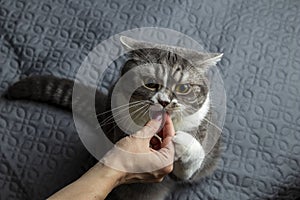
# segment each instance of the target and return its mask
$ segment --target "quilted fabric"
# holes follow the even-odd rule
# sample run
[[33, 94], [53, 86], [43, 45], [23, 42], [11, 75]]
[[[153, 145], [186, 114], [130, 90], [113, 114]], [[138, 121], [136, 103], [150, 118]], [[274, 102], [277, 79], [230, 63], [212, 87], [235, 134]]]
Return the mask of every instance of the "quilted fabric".
[[[266, 0], [262, 1], [222, 0], [158, 0], [154, 1], [138, 0], [84, 0], [0, 0], [0, 94], [4, 93], [8, 86], [22, 78], [35, 74], [51, 74], [61, 77], [73, 78], [82, 61], [90, 50], [101, 41], [116, 33], [137, 27], [154, 26], [170, 28], [184, 33], [199, 41], [203, 41], [206, 49], [213, 52], [224, 52], [224, 57], [219, 66], [227, 92], [227, 115], [222, 138], [224, 146], [222, 158], [216, 171], [211, 175], [193, 184], [181, 185], [167, 199], [296, 199], [300, 197], [300, 97], [299, 89], [300, 73], [300, 1]], [[10, 101], [0, 98], [0, 199], [43, 199], [82, 175], [95, 161], [82, 145], [78, 136], [70, 113], [48, 105], [23, 101]], [[105, 81], [109, 85], [117, 72], [112, 70], [112, 76]]]

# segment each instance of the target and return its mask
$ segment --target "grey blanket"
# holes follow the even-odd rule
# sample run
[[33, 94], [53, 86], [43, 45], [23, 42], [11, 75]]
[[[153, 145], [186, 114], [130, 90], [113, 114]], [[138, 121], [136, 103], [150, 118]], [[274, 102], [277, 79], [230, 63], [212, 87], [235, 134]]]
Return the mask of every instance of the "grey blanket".
[[[60, 77], [73, 78], [82, 61], [90, 50], [100, 42], [112, 35], [135, 27], [154, 26], [170, 28], [184, 33], [199, 41], [203, 41], [206, 50], [213, 52], [224, 52], [224, 60], [218, 65], [227, 91], [227, 115], [222, 136], [224, 146], [221, 160], [216, 171], [211, 175], [193, 184], [181, 185], [167, 199], [226, 199], [234, 200], [257, 199], [296, 199], [300, 197], [300, 42], [300, 2], [295, 0], [284, 1], [278, 0], [255, 0], [251, 1], [233, 0], [162, 0], [156, 1], [136, 0], [132, 1], [102, 0], [25, 0], [0, 0], [0, 94], [2, 95], [9, 86], [22, 78], [36, 74], [50, 74]], [[49, 105], [24, 101], [10, 101], [0, 98], [0, 199], [44, 199], [51, 194], [76, 179], [95, 163], [95, 159], [87, 152], [77, 135], [71, 113]], [[108, 86], [111, 80], [107, 80]]]

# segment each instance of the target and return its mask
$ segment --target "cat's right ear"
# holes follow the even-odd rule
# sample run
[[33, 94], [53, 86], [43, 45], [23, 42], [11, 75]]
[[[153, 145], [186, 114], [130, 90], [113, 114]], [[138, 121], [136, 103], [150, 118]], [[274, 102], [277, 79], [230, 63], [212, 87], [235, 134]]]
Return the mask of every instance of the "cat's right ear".
[[204, 68], [205, 70], [209, 68], [210, 67], [214, 66], [219, 62], [220, 62], [223, 56], [223, 53], [200, 53], [199, 55], [200, 59], [196, 62], [198, 66]]
[[120, 39], [120, 41], [122, 45], [125, 49], [129, 51], [134, 50], [134, 46], [135, 46], [133, 39], [130, 38], [125, 36], [121, 36]]
[[120, 41], [124, 48], [129, 51], [141, 49], [153, 47], [154, 45], [154, 44], [147, 42], [139, 40], [136, 40], [132, 38], [125, 36], [120, 36]]
[[224, 53], [214, 53], [200, 52], [189, 49], [184, 49], [183, 51], [179, 51], [179, 55], [180, 55], [189, 61], [190, 61], [199, 69], [203, 71], [203, 70], [205, 71], [211, 67], [216, 65], [217, 63], [221, 61], [223, 54]]

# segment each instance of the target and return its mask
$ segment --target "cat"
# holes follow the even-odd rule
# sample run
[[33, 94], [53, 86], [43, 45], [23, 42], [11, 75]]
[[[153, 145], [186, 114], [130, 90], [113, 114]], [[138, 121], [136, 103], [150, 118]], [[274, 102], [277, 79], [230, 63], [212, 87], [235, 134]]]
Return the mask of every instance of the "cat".
[[[170, 175], [160, 183], [138, 184], [140, 183], [119, 186], [112, 191], [110, 198], [117, 199], [164, 199], [170, 192], [177, 182], [187, 182], [209, 174], [215, 167], [220, 154], [220, 141], [218, 141], [210, 152], [205, 152], [202, 146], [203, 140], [208, 133], [207, 128], [210, 121], [212, 109], [211, 109], [209, 85], [207, 81], [206, 74], [210, 67], [214, 66], [222, 59], [222, 54], [218, 53], [205, 53], [183, 48], [145, 42], [123, 36], [119, 39], [122, 44], [129, 52], [129, 57], [121, 69], [121, 76], [141, 65], [147, 66], [147, 70], [137, 70], [132, 78], [133, 85], [139, 85], [130, 98], [130, 105], [137, 105], [131, 107], [130, 114], [132, 119], [138, 124], [145, 124], [149, 119], [148, 110], [151, 104], [160, 104], [167, 112], [173, 121], [176, 133], [173, 139], [175, 150], [175, 157], [174, 168]], [[51, 76], [31, 76], [16, 83], [9, 88], [6, 95], [10, 99], [26, 99], [45, 102], [72, 109], [72, 93], [73, 81]], [[115, 143], [127, 134], [122, 132], [115, 123], [107, 120], [112, 119], [111, 104], [111, 92], [110, 92], [104, 115], [98, 115], [100, 124], [108, 138]], [[96, 94], [96, 113], [100, 110], [97, 103], [101, 101], [101, 95]], [[160, 64], [155, 69], [151, 66], [155, 64]], [[83, 104], [77, 106], [86, 108]], [[115, 131], [110, 128], [115, 126]], [[135, 102], [143, 102], [139, 104]]]

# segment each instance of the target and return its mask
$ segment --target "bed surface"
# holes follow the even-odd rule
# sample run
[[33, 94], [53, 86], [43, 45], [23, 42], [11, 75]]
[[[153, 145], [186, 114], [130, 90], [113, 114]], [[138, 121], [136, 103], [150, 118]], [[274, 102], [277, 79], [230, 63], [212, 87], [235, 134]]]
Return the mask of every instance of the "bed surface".
[[[300, 197], [300, 18], [300, 2], [293, 0], [288, 1], [268, 0], [261, 1], [223, 0], [212, 1], [208, 0], [129, 1], [90, 0], [86, 1], [74, 0], [0, 0], [0, 95], [4, 94], [6, 89], [15, 82], [25, 77], [36, 74], [50, 74], [60, 77], [73, 78], [82, 61], [90, 50], [101, 41], [116, 33], [136, 27], [153, 26], [169, 28], [185, 33], [198, 41], [203, 41], [206, 50], [213, 52], [224, 52], [224, 58], [218, 66], [223, 79], [227, 93], [227, 114], [222, 137], [224, 148], [217, 170], [211, 175], [194, 184], [179, 186], [176, 191], [170, 195], [168, 199], [229, 199], [233, 200], [256, 199], [296, 199]], [[0, 98], [0, 199], [43, 199], [80, 176], [96, 161], [85, 149], [77, 135], [71, 113], [49, 105], [23, 101], [10, 101]], [[113, 78], [107, 81], [108, 85]]]

